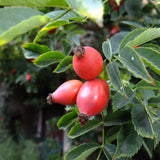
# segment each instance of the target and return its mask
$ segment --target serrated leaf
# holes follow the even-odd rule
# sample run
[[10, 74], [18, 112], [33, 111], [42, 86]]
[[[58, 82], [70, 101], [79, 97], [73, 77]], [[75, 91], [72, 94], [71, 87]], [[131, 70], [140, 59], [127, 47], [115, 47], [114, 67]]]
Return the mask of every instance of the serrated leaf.
[[0, 0], [0, 5], [3, 6], [23, 6], [38, 7], [57, 7], [64, 8], [69, 7], [69, 6], [66, 0], [42, 0], [41, 1], [37, 0], [23, 0], [25, 1], [19, 0], [11, 0], [13, 1], [7, 0]]
[[96, 128], [101, 125], [101, 122], [100, 122], [96, 120], [91, 120], [83, 127], [81, 127], [79, 123], [74, 126], [73, 126], [68, 135], [70, 138], [75, 138], [80, 136]]
[[119, 32], [121, 33], [117, 33], [113, 35], [110, 39], [110, 41], [112, 48], [112, 54], [116, 54], [119, 53], [119, 48], [121, 43], [124, 38], [129, 32]]
[[115, 61], [112, 62], [107, 65], [107, 71], [112, 84], [113, 84], [113, 87], [118, 91], [123, 93], [123, 88], [120, 76], [120, 72], [118, 66], [117, 66]]
[[153, 140], [148, 138], [144, 138], [143, 143], [143, 145], [148, 154], [150, 158], [151, 160], [153, 155], [154, 144]]
[[65, 159], [66, 160], [83, 160], [91, 154], [91, 153], [100, 148], [100, 145], [99, 145], [95, 143], [90, 143], [86, 144], [82, 144], [75, 148], [71, 150], [66, 154]]
[[117, 147], [116, 152], [114, 156], [115, 158], [124, 157], [130, 157], [134, 155], [140, 148], [142, 145], [142, 139], [143, 141], [142, 137], [140, 137], [137, 133], [133, 128], [133, 127], [129, 125], [126, 125], [121, 128], [117, 137]]
[[126, 35], [124, 39], [122, 41], [120, 45], [119, 50], [120, 50], [126, 46], [126, 44], [135, 39], [139, 34], [143, 33], [146, 29], [140, 28], [141, 29], [136, 29]]
[[160, 90], [160, 82], [155, 80], [154, 81], [156, 85], [151, 84], [146, 82], [147, 81], [141, 80], [142, 81], [138, 82], [139, 83], [135, 85], [137, 91], [138, 90]]
[[68, 113], [67, 113], [60, 118], [57, 124], [58, 128], [61, 129], [65, 130], [69, 127], [74, 123], [75, 118], [77, 118], [77, 115], [75, 111], [73, 111]]
[[65, 71], [71, 67], [72, 66], [72, 62], [73, 56], [69, 56], [67, 57], [66, 57], [60, 61], [60, 62], [57, 66], [54, 71], [56, 73], [60, 73]]
[[102, 1], [98, 0], [89, 0], [91, 1], [85, 0], [76, 0], [78, 1], [72, 0], [68, 0], [68, 1], [74, 9], [75, 9], [80, 13], [85, 16], [93, 20], [94, 21], [101, 27], [103, 26], [103, 18], [104, 10]]
[[103, 42], [102, 47], [103, 52], [106, 58], [110, 61], [111, 61], [112, 57], [112, 49], [111, 44], [109, 38], [108, 40]]
[[62, 52], [56, 51], [49, 51], [51, 52], [47, 52], [42, 54], [37, 58], [35, 59], [34, 64], [40, 67], [46, 67], [47, 66], [61, 61], [65, 56]]
[[149, 29], [143, 30], [145, 31], [141, 33], [137, 36], [131, 41], [130, 41], [125, 45], [132, 48], [138, 45], [140, 45], [144, 43], [148, 42], [159, 37], [160, 37], [160, 28], [147, 28]]
[[153, 106], [158, 107], [160, 104], [160, 95], [153, 97], [148, 100], [148, 104], [151, 106]]
[[107, 159], [108, 160], [112, 160], [112, 158], [116, 150], [116, 146], [112, 144], [105, 144], [103, 148], [104, 153]]
[[0, 21], [4, 23], [0, 23], [0, 46], [5, 44], [11, 41], [19, 35], [23, 34], [34, 28], [38, 27], [45, 24], [49, 22], [51, 20], [46, 16], [42, 14], [42, 13], [35, 9], [33, 9], [26, 7], [9, 7], [1, 9], [0, 10]]
[[71, 44], [67, 39], [63, 39], [62, 41], [62, 45], [63, 49], [65, 55], [67, 56], [71, 53], [72, 49], [72, 45]]
[[160, 121], [157, 121], [153, 123], [153, 127], [155, 136], [155, 147], [160, 141]]
[[27, 43], [22, 46], [24, 50], [24, 54], [25, 58], [29, 59], [33, 58], [37, 58], [38, 57], [43, 53], [50, 51], [51, 51], [50, 48], [49, 48], [46, 46], [33, 43]]
[[40, 40], [41, 36], [45, 34], [52, 29], [65, 25], [70, 23], [66, 20], [57, 20], [53, 22], [51, 22], [49, 23], [42, 28], [38, 33], [34, 40], [34, 43]]
[[154, 83], [153, 79], [152, 78], [147, 71], [144, 65], [144, 64], [140, 58], [135, 50], [131, 48], [127, 47], [123, 48], [120, 52], [120, 56], [117, 56], [117, 57], [124, 66], [132, 73], [135, 77], [140, 78], [150, 83]]
[[116, 139], [117, 137], [117, 135], [119, 131], [121, 126], [114, 126], [112, 127], [108, 129], [107, 129], [105, 138], [105, 140], [106, 138], [105, 143], [110, 143]]
[[149, 67], [158, 74], [160, 75], [160, 52], [157, 51], [150, 48], [144, 47], [140, 47], [135, 49], [138, 54], [144, 61], [147, 65]]
[[136, 91], [131, 91], [133, 90], [128, 87], [124, 87], [125, 93], [125, 95], [119, 94], [121, 93], [117, 93], [114, 95], [113, 102], [113, 110], [115, 111], [123, 107], [129, 103], [131, 102], [135, 95]]
[[140, 105], [142, 104], [138, 104], [134, 106], [131, 112], [132, 116], [132, 120], [134, 125], [135, 130], [139, 133], [138, 134], [142, 136], [142, 137], [153, 138], [153, 135], [149, 119], [146, 111], [145, 110], [144, 106]]
[[117, 112], [109, 113], [107, 114], [104, 119], [104, 126], [110, 126], [117, 125], [121, 125], [129, 123], [131, 120], [131, 116], [129, 112], [125, 111], [115, 111]]
[[[149, 107], [150, 117], [153, 124], [154, 122], [160, 120], [160, 107], [156, 107], [149, 106], [148, 109]], [[158, 104], [156, 105], [158, 106]]]

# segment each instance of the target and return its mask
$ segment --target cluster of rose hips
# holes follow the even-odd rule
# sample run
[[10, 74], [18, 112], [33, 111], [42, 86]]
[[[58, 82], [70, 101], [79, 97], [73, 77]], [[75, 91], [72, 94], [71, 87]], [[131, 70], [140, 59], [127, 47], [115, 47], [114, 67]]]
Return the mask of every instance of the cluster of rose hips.
[[101, 54], [95, 49], [91, 47], [85, 46], [87, 47], [78, 46], [80, 47], [76, 47], [73, 51], [74, 52], [73, 61], [73, 68], [76, 73], [78, 76], [86, 81], [83, 83], [79, 80], [74, 79], [72, 80], [67, 81], [60, 85], [54, 92], [49, 94], [47, 98], [47, 102], [48, 104], [57, 103], [64, 105], [70, 105], [77, 104], [79, 111], [78, 119], [82, 127], [87, 123], [90, 117], [95, 115], [101, 112], [106, 106], [108, 102], [109, 98], [109, 87], [106, 81], [102, 79], [97, 78], [101, 72], [103, 68], [103, 60]]

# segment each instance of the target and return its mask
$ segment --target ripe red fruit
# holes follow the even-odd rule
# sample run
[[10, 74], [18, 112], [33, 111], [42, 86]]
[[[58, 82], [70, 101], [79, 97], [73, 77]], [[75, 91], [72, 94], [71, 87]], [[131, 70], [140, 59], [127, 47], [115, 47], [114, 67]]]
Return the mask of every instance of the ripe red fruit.
[[101, 112], [106, 106], [108, 102], [109, 98], [109, 87], [106, 81], [102, 79], [95, 79], [93, 80], [87, 81], [83, 84], [78, 93], [77, 98], [77, 105], [80, 112], [79, 116], [78, 117], [79, 122], [82, 127], [88, 122], [90, 116], [93, 116]]
[[117, 11], [118, 11], [123, 3], [123, 0], [121, 0], [119, 5], [116, 5], [118, 4], [114, 1], [116, 0], [110, 0], [110, 4], [116, 12]]
[[15, 68], [11, 70], [10, 73], [13, 74], [18, 70]]
[[120, 27], [116, 26], [112, 28], [110, 32], [111, 35], [113, 35], [119, 32], [119, 28]]
[[64, 105], [71, 105], [76, 104], [76, 98], [79, 90], [83, 83], [81, 81], [73, 79], [74, 80], [70, 80], [65, 82], [58, 87], [54, 92], [49, 94], [49, 96], [47, 98], [47, 103], [49, 104], [58, 103]]
[[76, 72], [78, 76], [86, 80], [91, 80], [96, 78], [101, 73], [103, 66], [103, 60], [101, 54], [95, 49], [91, 47], [86, 46], [86, 47], [79, 46], [74, 49], [73, 64], [74, 71]]
[[30, 81], [32, 77], [31, 74], [27, 74], [25, 78], [27, 80], [25, 81]]

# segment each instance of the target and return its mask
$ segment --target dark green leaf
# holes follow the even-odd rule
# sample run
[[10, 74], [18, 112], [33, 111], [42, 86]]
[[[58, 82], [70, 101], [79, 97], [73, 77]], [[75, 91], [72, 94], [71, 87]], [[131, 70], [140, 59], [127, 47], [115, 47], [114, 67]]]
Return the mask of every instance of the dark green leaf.
[[155, 136], [155, 147], [160, 141], [160, 121], [157, 121], [153, 123], [153, 127]]
[[142, 58], [147, 65], [149, 67], [158, 74], [160, 75], [160, 52], [157, 51], [150, 48], [144, 47], [140, 47], [135, 49], [139, 56], [142, 57]]
[[146, 111], [145, 110], [144, 106], [140, 105], [142, 104], [138, 104], [134, 106], [131, 113], [132, 115], [132, 119], [134, 126], [134, 127], [138, 133], [138, 134], [142, 136], [142, 137], [153, 138], [153, 135], [150, 123], [149, 118]]
[[120, 58], [118, 55], [117, 57], [121, 62], [135, 77], [143, 79], [148, 82], [150, 83], [154, 83], [152, 78], [147, 71], [142, 61], [135, 50], [132, 49], [128, 47], [126, 47], [122, 49], [120, 53]]
[[0, 0], [0, 5], [3, 6], [23, 6], [38, 7], [57, 7], [64, 8], [69, 7], [69, 6], [66, 0], [42, 0], [41, 1], [37, 0], [23, 0], [25, 1], [21, 0], [11, 0], [13, 1], [7, 0]]
[[60, 118], [57, 124], [58, 128], [61, 129], [65, 130], [69, 127], [74, 123], [75, 118], [77, 118], [77, 115], [75, 111], [73, 111], [68, 113], [67, 113]]
[[149, 105], [152, 106], [156, 106], [156, 107], [160, 106], [160, 95], [153, 97], [148, 100]]
[[107, 159], [108, 160], [112, 160], [114, 154], [116, 150], [116, 146], [112, 144], [105, 144], [103, 148], [104, 153]]
[[116, 93], [114, 96], [113, 101], [113, 109], [116, 110], [117, 110], [123, 107], [129, 103], [131, 102], [135, 95], [136, 91], [131, 91], [133, 90], [128, 87], [124, 87], [125, 95], [121, 95], [120, 93]]
[[112, 57], [112, 48], [109, 38], [108, 40], [103, 42], [102, 47], [103, 52], [106, 58], [110, 61], [111, 61]]
[[126, 24], [132, 27], [137, 28], [142, 28], [144, 27], [140, 24], [136, 22], [126, 20], [122, 20], [124, 21], [121, 21], [121, 23]]
[[105, 116], [104, 122], [104, 126], [109, 126], [118, 125], [122, 125], [130, 122], [131, 120], [131, 116], [129, 112], [125, 111], [115, 111], [117, 112], [109, 113]]
[[119, 47], [121, 43], [124, 38], [129, 32], [119, 32], [121, 33], [117, 33], [110, 38], [110, 42], [112, 47], [112, 54], [116, 54], [119, 53]]
[[118, 91], [123, 92], [123, 88], [120, 76], [120, 72], [118, 66], [117, 66], [115, 61], [112, 62], [107, 65], [107, 71], [112, 84], [113, 84], [113, 87]]
[[160, 82], [155, 80], [154, 81], [156, 85], [151, 84], [146, 82], [147, 81], [142, 80], [137, 84], [136, 85], [136, 90], [160, 90]]
[[116, 152], [114, 156], [115, 158], [124, 157], [130, 157], [134, 155], [140, 148], [142, 145], [142, 141], [143, 141], [142, 137], [140, 137], [137, 133], [133, 128], [133, 127], [129, 125], [126, 125], [122, 127], [119, 132], [117, 139], [117, 147]]
[[117, 137], [117, 135], [119, 131], [121, 126], [114, 126], [112, 127], [108, 129], [107, 128], [105, 139], [106, 137], [105, 143], [110, 143], [116, 139]]
[[43, 53], [50, 51], [52, 51], [46, 46], [33, 43], [27, 43], [22, 46], [24, 49], [24, 54], [25, 58], [29, 59], [33, 58], [37, 58], [38, 57]]
[[66, 57], [60, 61], [60, 62], [56, 68], [55, 68], [54, 72], [56, 73], [60, 73], [65, 71], [71, 67], [72, 66], [72, 62], [73, 56], [70, 56]]
[[80, 136], [96, 128], [101, 125], [101, 122], [100, 122], [96, 120], [91, 120], [83, 127], [81, 127], [79, 123], [74, 126], [73, 126], [68, 135], [70, 138], [75, 138]]
[[148, 154], [150, 158], [151, 159], [152, 159], [154, 146], [154, 141], [153, 140], [148, 138], [144, 138], [143, 143], [143, 145]]
[[23, 34], [34, 28], [38, 27], [45, 24], [49, 22], [51, 20], [46, 16], [42, 14], [42, 13], [35, 9], [33, 9], [26, 7], [9, 7], [1, 9], [0, 10], [0, 22], [4, 22], [2, 23], [0, 23], [0, 46], [5, 44], [11, 41], [19, 35]]
[[58, 51], [49, 51], [51, 52], [47, 52], [42, 54], [37, 58], [35, 59], [34, 64], [40, 67], [45, 67], [52, 64], [56, 63], [62, 60], [65, 56], [64, 54]]
[[71, 53], [72, 49], [72, 45], [71, 44], [68, 40], [64, 39], [62, 41], [63, 50], [65, 55], [67, 56]]
[[91, 153], [100, 148], [100, 145], [99, 145], [95, 143], [90, 143], [86, 144], [82, 144], [75, 148], [71, 150], [66, 154], [65, 159], [66, 160], [83, 160], [91, 154]]

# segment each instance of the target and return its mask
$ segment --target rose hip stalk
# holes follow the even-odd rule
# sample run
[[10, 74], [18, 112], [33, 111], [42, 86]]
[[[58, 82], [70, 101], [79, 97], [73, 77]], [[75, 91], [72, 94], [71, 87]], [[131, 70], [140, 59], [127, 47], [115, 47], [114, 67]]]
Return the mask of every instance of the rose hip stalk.
[[74, 80], [71, 80], [67, 81], [62, 84], [52, 93], [51, 92], [47, 98], [47, 103], [49, 104], [58, 103], [64, 105], [72, 105], [76, 103], [76, 98], [79, 90], [83, 83], [81, 81], [73, 79]]
[[101, 54], [95, 49], [91, 47], [86, 46], [86, 47], [79, 46], [74, 49], [73, 64], [74, 71], [75, 71], [78, 76], [86, 80], [91, 80], [96, 78], [97, 77], [98, 77], [102, 70], [103, 66], [103, 60]]
[[109, 98], [109, 87], [106, 81], [102, 79], [96, 79], [88, 81], [87, 81], [83, 84], [78, 93], [77, 98], [77, 105], [80, 113], [78, 117], [79, 122], [82, 127], [88, 122], [90, 116], [93, 116], [101, 112], [106, 106], [108, 102]]

